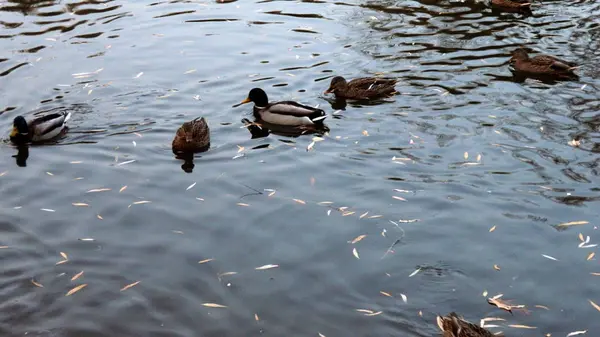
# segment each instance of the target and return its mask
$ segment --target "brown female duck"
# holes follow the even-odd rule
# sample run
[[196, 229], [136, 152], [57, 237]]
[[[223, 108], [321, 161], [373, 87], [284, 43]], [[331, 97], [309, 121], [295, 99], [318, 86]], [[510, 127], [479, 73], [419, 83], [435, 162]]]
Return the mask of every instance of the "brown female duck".
[[398, 81], [396, 79], [384, 78], [377, 78], [369, 77], [357, 78], [347, 82], [346, 79], [340, 76], [332, 78], [329, 88], [323, 93], [326, 94], [333, 93], [337, 98], [355, 99], [359, 100], [364, 99], [369, 99], [389, 96], [395, 93], [395, 85]]
[[518, 72], [535, 76], [540, 76], [551, 77], [561, 79], [577, 79], [578, 77], [573, 71], [578, 67], [575, 63], [562, 60], [552, 56], [546, 55], [539, 55], [530, 58], [527, 51], [523, 48], [517, 48], [512, 52], [512, 56], [509, 62], [512, 67]]
[[531, 12], [531, 2], [526, 0], [492, 0], [491, 2], [494, 7], [500, 8], [504, 10], [518, 12]]
[[437, 324], [443, 333], [443, 337], [494, 337], [496, 336], [489, 331], [475, 324], [469, 322], [458, 316], [455, 312], [450, 312], [446, 317], [437, 316]]
[[172, 143], [173, 152], [182, 152], [189, 153], [205, 151], [210, 147], [210, 131], [204, 116], [184, 123], [177, 131]]

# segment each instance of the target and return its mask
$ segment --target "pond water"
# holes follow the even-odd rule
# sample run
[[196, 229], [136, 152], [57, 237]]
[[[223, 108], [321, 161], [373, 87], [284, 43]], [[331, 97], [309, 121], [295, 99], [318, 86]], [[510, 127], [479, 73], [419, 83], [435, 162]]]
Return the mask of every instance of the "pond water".
[[[0, 278], [0, 335], [13, 336], [437, 336], [436, 315], [455, 311], [477, 324], [482, 317], [501, 317], [490, 330], [513, 336], [566, 336], [569, 332], [586, 330], [589, 337], [600, 333], [599, 313], [590, 301], [600, 304], [597, 247], [600, 133], [599, 107], [600, 3], [562, 0], [536, 2], [531, 16], [493, 11], [485, 3], [472, 1], [110, 1], [29, 1], [0, 1], [0, 157], [0, 258], [4, 269]], [[251, 105], [236, 106], [254, 86], [264, 88], [272, 100], [292, 99], [326, 109], [329, 132], [312, 144], [314, 135], [252, 137], [240, 120], [251, 117]], [[507, 64], [512, 50], [521, 45], [579, 63], [579, 81], [552, 83], [513, 80]], [[399, 78], [398, 95], [377, 104], [331, 105], [322, 94], [334, 74], [351, 78], [376, 74]], [[69, 133], [55, 144], [18, 150], [7, 139], [14, 116], [51, 111], [72, 111]], [[171, 142], [179, 125], [198, 116], [206, 116], [211, 129], [212, 147], [188, 164], [172, 155]], [[498, 293], [529, 310], [506, 312], [486, 302]]]

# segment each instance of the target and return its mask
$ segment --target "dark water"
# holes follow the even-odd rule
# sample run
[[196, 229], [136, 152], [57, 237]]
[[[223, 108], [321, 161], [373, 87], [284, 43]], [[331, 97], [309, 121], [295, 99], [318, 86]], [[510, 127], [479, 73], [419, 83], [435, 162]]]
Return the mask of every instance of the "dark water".
[[[579, 248], [579, 232], [595, 245], [598, 221], [600, 129], [599, 60], [600, 4], [594, 1], [537, 1], [531, 17], [499, 13], [473, 1], [104, 1], [0, 1], [0, 127], [6, 140], [14, 116], [56, 109], [73, 111], [69, 134], [55, 145], [30, 147], [27, 159], [5, 140], [0, 146], [1, 236], [0, 336], [400, 336], [432, 336], [438, 334], [434, 315], [455, 310], [474, 322], [486, 316], [506, 318], [493, 324], [510, 336], [565, 336], [571, 331], [586, 330], [589, 337], [600, 334], [599, 312], [588, 301], [600, 302], [598, 257], [586, 258], [598, 248]], [[250, 115], [250, 105], [233, 108], [255, 85], [264, 88], [272, 99], [293, 99], [326, 108], [330, 132], [308, 152], [313, 135], [296, 138], [274, 135], [254, 140], [239, 120]], [[401, 95], [375, 106], [351, 104], [337, 113], [321, 95], [333, 74], [354, 77], [377, 73], [398, 77]], [[510, 51], [520, 44], [583, 64], [577, 83], [514, 82], [507, 64]], [[169, 147], [178, 125], [199, 115], [207, 116], [212, 132], [212, 148], [194, 159], [193, 173], [185, 173]], [[484, 291], [527, 306], [530, 313], [501, 311], [487, 303]], [[552, 226], [571, 221], [588, 221], [561, 231]], [[88, 286], [67, 297], [66, 292], [82, 283]], [[348, 243], [360, 235], [368, 235], [356, 244]], [[527, 325], [537, 329], [519, 329], [508, 325]], [[355, 309], [366, 309], [378, 314], [369, 316]], [[271, 263], [279, 268], [255, 270]], [[212, 302], [228, 308], [205, 307]]]

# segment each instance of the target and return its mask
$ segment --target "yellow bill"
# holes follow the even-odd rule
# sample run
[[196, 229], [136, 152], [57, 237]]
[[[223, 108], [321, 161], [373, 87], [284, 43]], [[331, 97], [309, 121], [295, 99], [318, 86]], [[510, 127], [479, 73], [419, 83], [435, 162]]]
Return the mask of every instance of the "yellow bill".
[[11, 133], [10, 132], [10, 137], [14, 137], [17, 136], [18, 132], [17, 128], [15, 127], [13, 127]]
[[240, 101], [240, 104], [244, 104], [249, 103], [251, 102], [250, 98], [248, 98], [244, 99], [241, 103]]

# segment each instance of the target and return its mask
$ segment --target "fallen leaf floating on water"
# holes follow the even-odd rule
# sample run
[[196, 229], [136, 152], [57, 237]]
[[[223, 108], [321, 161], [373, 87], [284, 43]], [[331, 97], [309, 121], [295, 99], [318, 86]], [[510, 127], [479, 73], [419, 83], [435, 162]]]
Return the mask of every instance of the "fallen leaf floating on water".
[[132, 163], [136, 161], [137, 160], [131, 160], [123, 162], [122, 162], [116, 165], [119, 166], [126, 165]]
[[356, 247], [355, 249], [354, 247], [352, 252], [354, 256], [358, 259], [360, 259], [359, 256], [358, 251], [357, 253]]
[[193, 183], [186, 188], [186, 191], [191, 189], [192, 188], [196, 185], [196, 182]]
[[46, 172], [47, 175], [51, 176], [55, 175], [50, 172]]
[[257, 270], [266, 270], [279, 267], [279, 265], [272, 264], [269, 264], [265, 265], [255, 268]]
[[95, 241], [95, 239], [91, 238], [81, 238], [78, 240], [83, 241]]
[[380, 291], [380, 295], [381, 294], [388, 297], [393, 297], [392, 295], [386, 292], [382, 291]]
[[251, 206], [249, 204], [241, 203], [237, 203], [238, 206], [247, 207]]
[[363, 130], [362, 133], [364, 136], [369, 136], [369, 134], [367, 130]]
[[495, 224], [494, 226], [489, 229], [489, 232], [493, 232], [496, 228]]
[[82, 271], [72, 277], [71, 280], [71, 281], [75, 281], [76, 280], [84, 274], [84, 271]]
[[44, 286], [41, 284], [32, 279], [31, 282], [31, 283], [37, 287], [43, 288]]
[[365, 217], [369, 212], [368, 211], [364, 213], [359, 216], [359, 219], [361, 219]]
[[582, 225], [590, 223], [587, 221], [573, 221], [571, 222], [562, 223], [554, 226], [556, 227], [554, 228], [567, 228], [571, 226]]
[[374, 311], [366, 309], [354, 309], [358, 312], [370, 314], [374, 313]]
[[593, 259], [594, 255], [595, 257], [595, 252], [593, 252], [589, 254], [586, 260], [588, 261], [592, 259]]
[[237, 153], [239, 153], [243, 151], [244, 151], [245, 147], [237, 145], [238, 149]]
[[86, 193], [93, 193], [100, 192], [109, 191], [112, 189], [108, 188], [100, 188], [98, 189], [92, 189], [87, 191]]
[[579, 233], [578, 238], [579, 236], [580, 241], [584, 242], [584, 238], [582, 234], [583, 233]]
[[364, 239], [367, 235], [363, 235], [365, 234], [361, 235], [360, 235], [354, 239], [349, 243], [354, 244]]
[[347, 211], [349, 212], [345, 212], [341, 215], [344, 216], [349, 216], [355, 214], [355, 212], [353, 211]]
[[62, 260], [56, 263], [55, 265], [58, 265], [63, 264], [69, 261], [70, 260], [65, 260], [67, 259], [63, 260]]
[[536, 308], [539, 308], [544, 309], [549, 311], [550, 309], [548, 307], [541, 305], [535, 305]]
[[142, 281], [136, 281], [136, 282], [129, 284], [120, 289], [121, 292], [126, 290], [130, 288], [135, 286], [141, 282]]
[[128, 186], [126, 185], [122, 187], [121, 187], [119, 191], [119, 193], [120, 193], [126, 190]]
[[327, 337], [319, 332], [318, 333], [319, 337]]
[[467, 160], [469, 156], [468, 152], [464, 152], [464, 156], [463, 154], [464, 160]]
[[594, 302], [590, 300], [589, 299], [590, 304], [597, 310], [600, 311], [600, 306], [599, 306]]
[[0, 249], [5, 249], [9, 248], [9, 246], [0, 246]]
[[398, 196], [392, 196], [393, 198], [399, 200], [403, 201], [407, 201], [406, 199]]
[[512, 324], [507, 326], [509, 326], [509, 327], [525, 329], [537, 329], [537, 327], [535, 327], [524, 325], [516, 324]]
[[172, 230], [173, 233], [178, 234], [184, 234], [184, 232], [179, 230]]
[[592, 272], [589, 274], [596, 276], [600, 276], [600, 273], [596, 272]]
[[526, 307], [523, 305], [513, 305], [504, 300], [503, 301], [500, 297], [504, 296], [501, 294], [487, 299], [488, 303], [497, 307], [504, 310], [512, 313], [513, 308], [514, 309], [522, 309]]
[[374, 216], [369, 216], [368, 219], [372, 219], [384, 217], [381, 215], [372, 215]]
[[583, 330], [581, 331], [574, 331], [566, 335], [568, 336], [565, 337], [570, 337], [578, 335], [587, 333], [587, 330]]
[[306, 204], [306, 202], [302, 200], [298, 199], [294, 199], [292, 200], [300, 204]]
[[72, 203], [73, 206], [80, 207], [87, 207], [90, 205], [86, 203]]
[[203, 303], [202, 305], [206, 307], [217, 308], [227, 308], [227, 306], [222, 305], [214, 303]]
[[487, 297], [488, 293], [487, 289], [486, 291], [485, 289], [482, 294], [483, 297]]
[[269, 193], [268, 196], [269, 197], [273, 196], [276, 192], [277, 191], [273, 191]]
[[0, 177], [1, 177], [7, 174], [8, 172], [9, 171], [5, 171], [1, 173], [0, 172]]
[[548, 255], [542, 254], [542, 256], [546, 258], [552, 260], [557, 261], [559, 260], [553, 257]]
[[379, 312], [368, 313], [370, 314], [365, 314], [365, 316], [374, 316], [378, 315], [382, 313], [382, 311], [377, 311]]
[[500, 269], [500, 267], [499, 266], [495, 264], [493, 267], [495, 270], [499, 271]]
[[98, 214], [97, 217], [98, 219], [103, 220], [103, 217], [102, 216]]
[[67, 292], [65, 296], [69, 296], [79, 291], [88, 285], [86, 284], [82, 284], [80, 285], [75, 287], [69, 291]]
[[333, 204], [333, 202], [329, 201], [321, 201], [323, 202], [319, 202], [318, 205], [326, 205]]
[[255, 317], [255, 321], [259, 321], [261, 319], [259, 317], [255, 312], [254, 319]]
[[51, 209], [43, 208], [39, 210], [41, 210], [47, 212], [55, 212], [55, 210]]
[[476, 158], [477, 162], [480, 162], [482, 157], [481, 154], [478, 154], [477, 159]]
[[132, 204], [136, 205], [143, 204], [151, 203], [151, 201], [144, 200], [142, 201], [137, 201]]
[[66, 253], [62, 252], [60, 252], [60, 255], [66, 260], [68, 260], [68, 255]]
[[412, 277], [421, 271], [421, 268], [419, 268], [417, 269], [411, 273], [408, 277]]
[[213, 259], [215, 258], [210, 258], [208, 259], [202, 260], [197, 263], [202, 264], [215, 260]]
[[401, 293], [401, 295], [400, 293], [402, 299], [404, 303], [407, 303], [407, 297], [406, 295]]
[[141, 72], [137, 74], [134, 78], [136, 78], [136, 79], [140, 77], [145, 73]]

